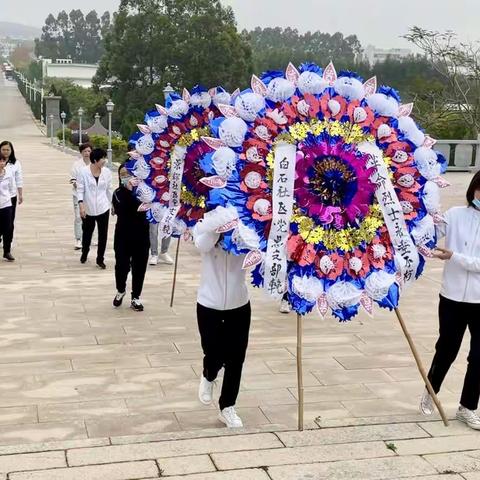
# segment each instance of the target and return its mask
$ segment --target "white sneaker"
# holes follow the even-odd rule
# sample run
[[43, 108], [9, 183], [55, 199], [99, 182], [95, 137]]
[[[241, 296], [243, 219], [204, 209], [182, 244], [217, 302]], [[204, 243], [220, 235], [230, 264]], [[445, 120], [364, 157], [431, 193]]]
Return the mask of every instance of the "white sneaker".
[[93, 246], [98, 246], [98, 240], [93, 240], [91, 244]]
[[74, 248], [76, 250], [81, 250], [82, 248], [82, 241], [80, 240], [76, 240]]
[[480, 430], [480, 418], [475, 411], [466, 408], [460, 405], [456, 414], [456, 419], [467, 424], [471, 428], [476, 430]]
[[126, 292], [117, 292], [117, 293], [114, 298], [113, 302], [113, 306], [117, 308], [120, 307], [126, 294]]
[[426, 387], [425, 389], [420, 402], [420, 412], [424, 415], [429, 416], [427, 415], [432, 415], [434, 411], [434, 403], [432, 398], [427, 389]]
[[219, 414], [219, 420], [225, 424], [229, 428], [243, 428], [243, 423], [241, 419], [237, 414], [234, 406], [228, 407], [223, 409]]
[[173, 260], [171, 256], [167, 253], [161, 253], [158, 258], [159, 262], [165, 264], [171, 265], [173, 264]]
[[210, 382], [202, 375], [201, 377], [198, 394], [200, 402], [206, 405], [210, 405], [213, 400], [213, 389], [215, 385], [215, 381]]
[[149, 260], [149, 264], [152, 265], [157, 265], [158, 263], [158, 256], [156, 255], [151, 255]]
[[281, 302], [279, 311], [284, 314], [287, 314], [291, 312], [291, 307], [287, 300], [283, 299]]

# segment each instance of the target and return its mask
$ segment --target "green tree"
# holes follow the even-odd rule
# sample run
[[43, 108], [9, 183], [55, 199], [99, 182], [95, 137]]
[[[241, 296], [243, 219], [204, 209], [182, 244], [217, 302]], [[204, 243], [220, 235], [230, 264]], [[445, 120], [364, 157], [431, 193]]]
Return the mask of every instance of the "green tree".
[[35, 54], [39, 57], [49, 58], [55, 60], [61, 58], [71, 58], [74, 62], [85, 63], [98, 63], [103, 53], [103, 43], [104, 35], [110, 30], [110, 14], [106, 11], [99, 20], [97, 12], [93, 10], [85, 16], [81, 10], [76, 9], [68, 13], [62, 10], [55, 18], [51, 13], [45, 21], [40, 39], [35, 39]]
[[163, 100], [163, 89], [168, 81], [177, 86], [190, 88], [199, 82], [207, 86], [221, 85], [231, 89], [245, 84], [252, 72], [250, 45], [237, 33], [233, 10], [222, 6], [219, 0], [122, 0], [110, 31], [105, 40], [105, 53], [94, 81], [97, 87], [109, 82], [112, 86], [112, 97], [117, 106], [115, 118], [121, 119], [118, 126], [124, 134], [129, 134], [141, 119], [146, 108]]

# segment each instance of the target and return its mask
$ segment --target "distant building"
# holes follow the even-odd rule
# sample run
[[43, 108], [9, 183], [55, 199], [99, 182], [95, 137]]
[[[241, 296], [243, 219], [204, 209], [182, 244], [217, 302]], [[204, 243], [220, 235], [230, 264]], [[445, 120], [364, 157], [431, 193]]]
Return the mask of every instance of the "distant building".
[[385, 49], [377, 48], [371, 45], [368, 45], [365, 50], [365, 56], [369, 63], [372, 65], [383, 62], [389, 58], [396, 60], [401, 60], [411, 55], [412, 55], [412, 51], [408, 49], [397, 48]]
[[73, 63], [71, 59], [58, 59], [54, 62], [49, 59], [43, 59], [42, 62], [43, 74], [43, 78], [53, 78], [70, 80], [75, 84], [84, 88], [90, 88], [92, 85], [92, 80], [96, 73], [99, 65], [91, 64], [79, 64]]
[[11, 55], [18, 45], [18, 42], [16, 42], [11, 39], [0, 39], [0, 57], [6, 58], [10, 58]]

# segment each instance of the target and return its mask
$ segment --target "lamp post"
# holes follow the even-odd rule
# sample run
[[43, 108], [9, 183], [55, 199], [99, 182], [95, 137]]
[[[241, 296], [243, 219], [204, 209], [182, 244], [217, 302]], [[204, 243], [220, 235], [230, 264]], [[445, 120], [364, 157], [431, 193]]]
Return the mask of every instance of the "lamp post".
[[84, 111], [82, 107], [81, 106], [78, 110], [79, 122], [79, 146], [81, 146], [83, 142], [82, 141], [82, 116], [83, 118]]
[[62, 137], [63, 145], [63, 149], [64, 151], [66, 146], [65, 135], [65, 126], [66, 114], [63, 110], [60, 116], [62, 120]]
[[168, 82], [166, 87], [165, 87], [163, 91], [165, 99], [166, 100], [167, 100], [170, 94], [173, 93], [174, 93], [174, 91], [173, 87], [172, 87], [170, 82]]
[[108, 163], [110, 167], [112, 164], [112, 114], [114, 110], [115, 105], [110, 98], [106, 105], [106, 107], [108, 115], [108, 148], [107, 153]]
[[52, 114], [49, 115], [50, 123], [50, 139], [52, 147], [54, 143], [54, 134], [53, 130], [54, 124], [54, 115]]

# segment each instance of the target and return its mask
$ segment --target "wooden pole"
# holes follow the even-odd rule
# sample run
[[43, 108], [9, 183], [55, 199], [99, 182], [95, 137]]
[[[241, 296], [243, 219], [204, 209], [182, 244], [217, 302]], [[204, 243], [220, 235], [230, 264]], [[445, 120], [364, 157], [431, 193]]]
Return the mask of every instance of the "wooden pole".
[[445, 426], [449, 426], [449, 423], [443, 408], [437, 396], [434, 391], [426, 373], [420, 357], [413, 341], [408, 331], [400, 311], [398, 308], [395, 308], [395, 312], [401, 326], [403, 332], [406, 338], [414, 357], [419, 371], [425, 383], [426, 387], [434, 402], [442, 419]]
[[175, 257], [174, 272], [172, 286], [171, 297], [170, 304], [170, 308], [173, 308], [175, 292], [177, 275], [179, 254], [181, 236], [177, 240], [176, 254]]
[[304, 426], [304, 397], [303, 374], [303, 317], [299, 314], [297, 314], [297, 369], [298, 391], [298, 430], [303, 432]]

